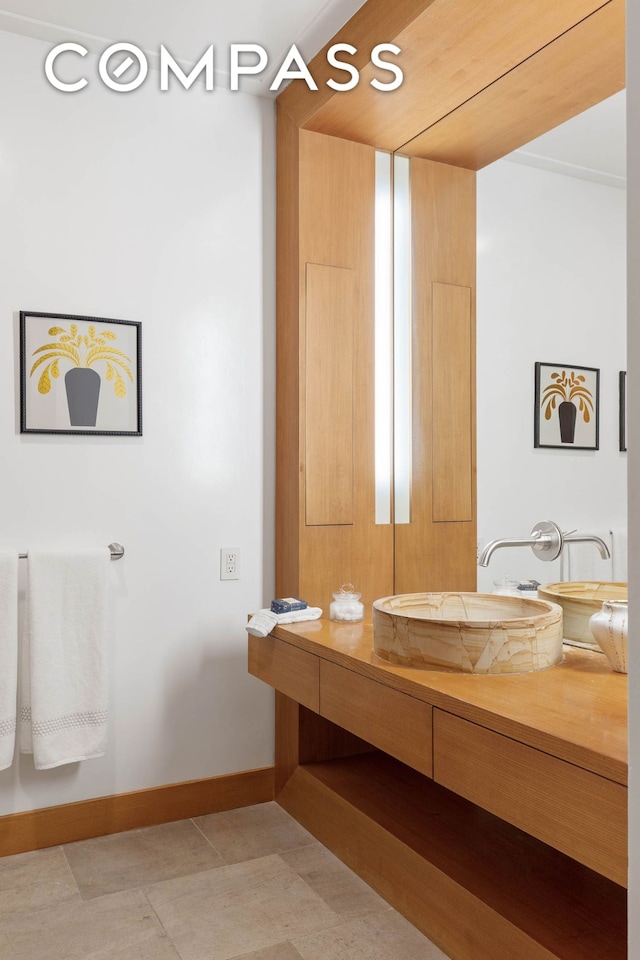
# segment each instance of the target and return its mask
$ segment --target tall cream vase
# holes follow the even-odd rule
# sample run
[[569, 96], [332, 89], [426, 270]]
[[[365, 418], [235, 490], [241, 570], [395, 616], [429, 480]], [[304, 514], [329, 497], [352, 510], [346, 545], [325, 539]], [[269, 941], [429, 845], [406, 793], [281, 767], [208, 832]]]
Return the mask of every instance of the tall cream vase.
[[604, 600], [601, 609], [590, 618], [590, 628], [594, 638], [607, 657], [614, 671], [627, 674], [627, 659], [628, 639], [627, 635], [628, 613], [628, 601]]

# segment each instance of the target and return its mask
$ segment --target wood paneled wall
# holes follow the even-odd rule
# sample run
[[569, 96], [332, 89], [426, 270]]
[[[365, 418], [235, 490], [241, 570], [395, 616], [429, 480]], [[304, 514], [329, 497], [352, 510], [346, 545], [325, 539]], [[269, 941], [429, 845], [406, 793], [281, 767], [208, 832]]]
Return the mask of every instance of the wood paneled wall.
[[348, 581], [361, 591], [368, 616], [372, 600], [389, 594], [429, 590], [474, 590], [476, 582], [475, 417], [475, 173], [422, 159], [411, 159], [412, 276], [412, 440], [411, 523], [394, 526], [375, 524], [374, 451], [374, 238], [375, 152], [371, 147], [298, 129], [279, 111], [280, 216], [279, 221], [277, 528], [277, 594], [300, 596], [328, 612], [332, 592]]
[[374, 453], [374, 241], [375, 151], [368, 146], [300, 130], [278, 109], [278, 353], [276, 590], [279, 595], [298, 595], [328, 613], [332, 592], [348, 581], [362, 591], [366, 609], [374, 599], [393, 592], [393, 527], [375, 524]]
[[411, 523], [395, 526], [395, 593], [476, 589], [475, 342], [475, 172], [422, 159], [410, 160], [412, 244], [412, 425]]
[[342, 267], [306, 262], [305, 321], [305, 520], [306, 526], [354, 524], [355, 516], [354, 464], [355, 458], [355, 333], [358, 302], [356, 284], [357, 270]]

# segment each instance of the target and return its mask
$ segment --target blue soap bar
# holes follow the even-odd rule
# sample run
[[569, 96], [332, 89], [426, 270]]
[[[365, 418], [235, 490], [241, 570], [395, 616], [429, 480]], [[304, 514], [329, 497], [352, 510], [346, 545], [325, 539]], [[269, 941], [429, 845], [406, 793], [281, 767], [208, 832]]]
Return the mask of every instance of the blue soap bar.
[[273, 613], [280, 614], [287, 613], [298, 610], [303, 610], [307, 608], [307, 602], [290, 596], [289, 598], [275, 599], [271, 601], [271, 610]]

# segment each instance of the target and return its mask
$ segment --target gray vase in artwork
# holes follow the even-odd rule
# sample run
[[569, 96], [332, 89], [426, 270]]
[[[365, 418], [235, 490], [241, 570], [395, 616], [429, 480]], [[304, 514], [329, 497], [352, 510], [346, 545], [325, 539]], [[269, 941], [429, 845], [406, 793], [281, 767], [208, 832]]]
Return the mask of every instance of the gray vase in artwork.
[[561, 438], [561, 443], [574, 443], [577, 409], [574, 403], [569, 401], [564, 401], [559, 404], [558, 410]]
[[94, 369], [74, 367], [65, 374], [65, 385], [71, 426], [80, 426], [95, 427], [101, 381], [101, 377]]

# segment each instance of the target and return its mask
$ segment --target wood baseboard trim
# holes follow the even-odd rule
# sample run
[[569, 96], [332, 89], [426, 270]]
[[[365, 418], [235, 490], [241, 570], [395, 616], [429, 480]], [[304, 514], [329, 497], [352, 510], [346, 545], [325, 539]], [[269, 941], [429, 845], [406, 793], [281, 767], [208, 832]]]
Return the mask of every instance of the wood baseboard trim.
[[17, 813], [0, 817], [0, 857], [90, 838], [207, 814], [274, 800], [274, 768], [271, 766], [233, 774], [167, 785], [131, 792]]

